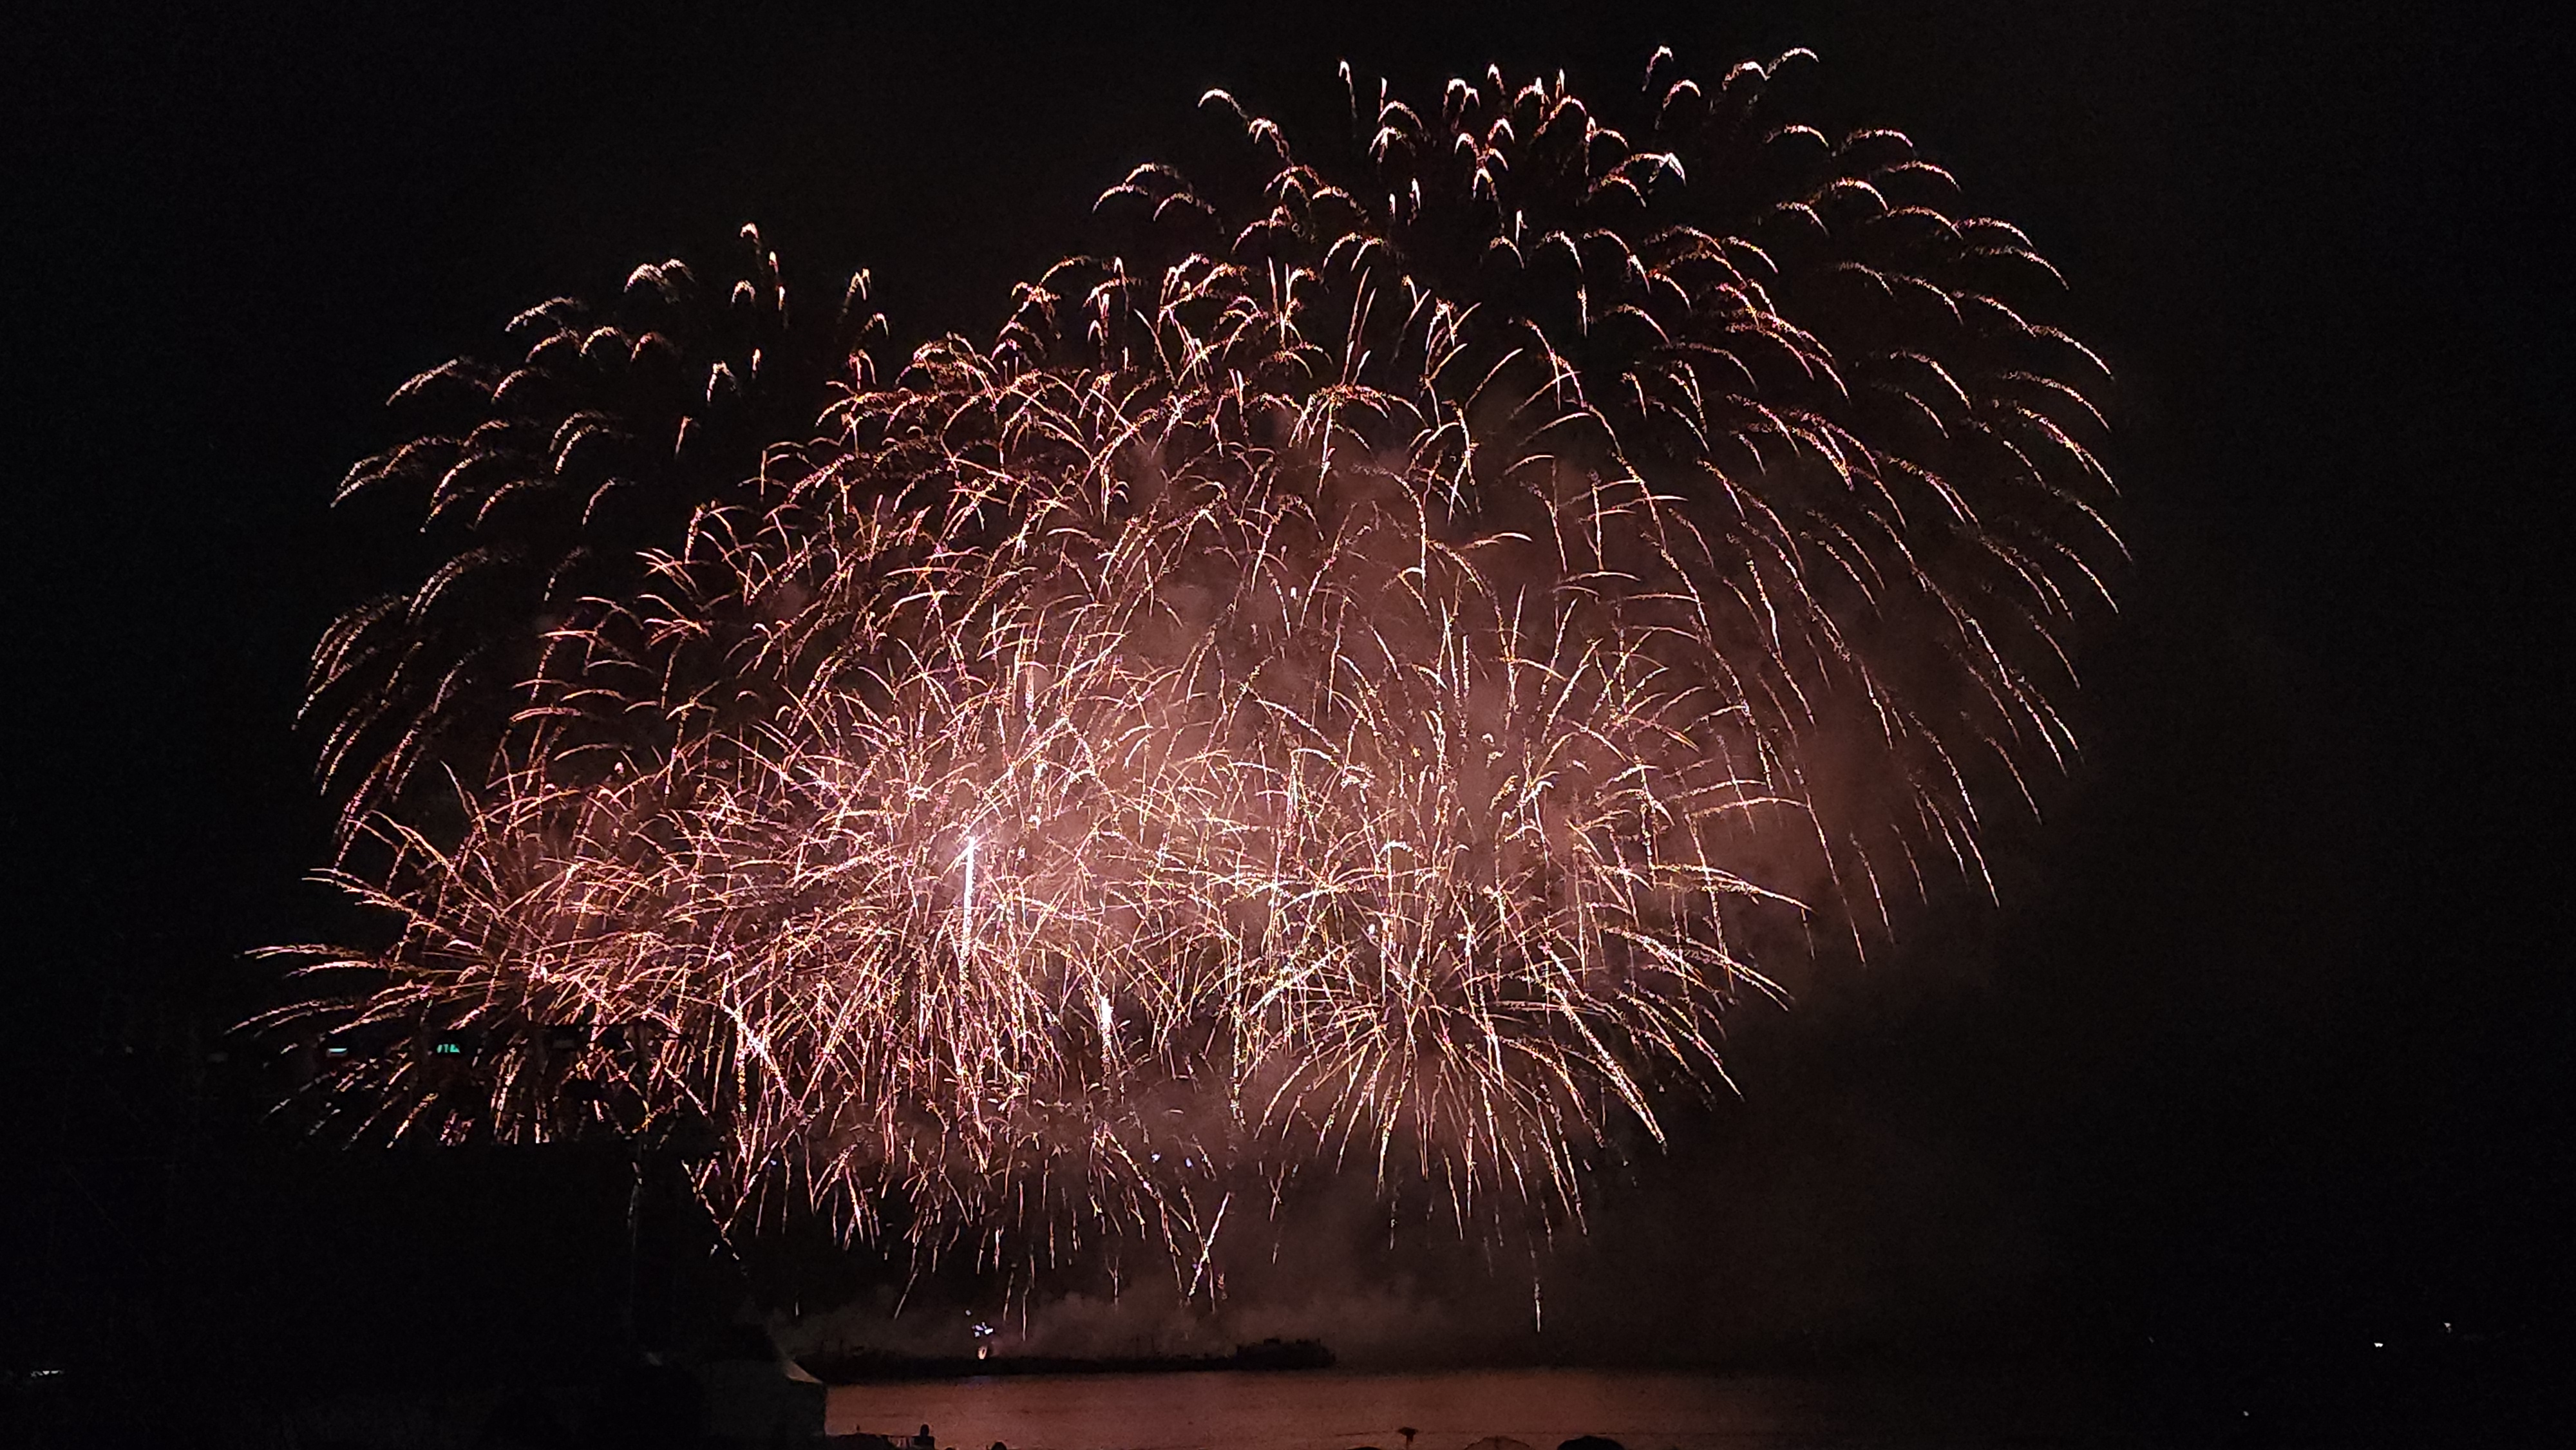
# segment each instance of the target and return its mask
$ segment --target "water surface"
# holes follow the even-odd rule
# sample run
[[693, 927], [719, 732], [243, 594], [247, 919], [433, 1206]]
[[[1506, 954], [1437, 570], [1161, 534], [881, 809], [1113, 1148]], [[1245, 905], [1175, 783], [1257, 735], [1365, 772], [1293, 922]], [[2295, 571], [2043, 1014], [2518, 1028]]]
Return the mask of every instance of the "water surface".
[[927, 1422], [940, 1446], [982, 1450], [998, 1441], [1020, 1450], [1405, 1450], [1401, 1427], [1415, 1428], [1412, 1450], [1460, 1450], [1484, 1436], [1506, 1436], [1544, 1450], [1581, 1434], [1606, 1435], [1633, 1450], [1749, 1450], [1788, 1447], [2118, 1443], [2083, 1434], [2067, 1407], [2037, 1404], [1996, 1386], [1715, 1376], [1697, 1373], [1566, 1370], [1491, 1370], [1418, 1373], [1309, 1372], [999, 1377], [973, 1380], [841, 1386], [831, 1390], [826, 1421], [835, 1435], [861, 1431], [903, 1436]]

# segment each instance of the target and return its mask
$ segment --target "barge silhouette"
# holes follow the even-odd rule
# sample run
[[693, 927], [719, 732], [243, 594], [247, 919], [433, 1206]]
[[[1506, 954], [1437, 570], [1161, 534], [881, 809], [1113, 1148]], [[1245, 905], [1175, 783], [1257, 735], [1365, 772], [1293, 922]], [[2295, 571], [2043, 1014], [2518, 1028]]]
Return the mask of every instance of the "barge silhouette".
[[968, 1355], [921, 1355], [869, 1349], [824, 1352], [799, 1357], [796, 1363], [809, 1375], [827, 1385], [1000, 1376], [1185, 1373], [1221, 1371], [1258, 1372], [1325, 1369], [1335, 1365], [1335, 1357], [1321, 1341], [1310, 1339], [1284, 1340], [1273, 1338], [1237, 1347], [1231, 1354], [1080, 1357], [1047, 1355], [997, 1355], [983, 1359]]

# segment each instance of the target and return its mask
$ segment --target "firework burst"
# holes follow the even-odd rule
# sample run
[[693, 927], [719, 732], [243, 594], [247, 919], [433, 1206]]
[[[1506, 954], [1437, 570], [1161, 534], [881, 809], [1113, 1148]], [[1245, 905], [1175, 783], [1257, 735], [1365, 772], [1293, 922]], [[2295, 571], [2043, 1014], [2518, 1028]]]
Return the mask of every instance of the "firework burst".
[[[1768, 99], [1800, 51], [1701, 88], [1655, 59], [1633, 125], [1609, 128], [1560, 82], [1452, 81], [1432, 106], [1352, 94], [1353, 137], [1321, 163], [1217, 91], [1200, 108], [1218, 142], [1198, 181], [1148, 165], [1100, 198], [1108, 245], [1029, 282], [993, 343], [934, 342], [879, 381], [858, 281], [830, 326], [795, 330], [769, 254], [719, 303], [675, 264], [638, 270], [617, 318], [554, 302], [527, 315], [520, 367], [439, 369], [397, 395], [450, 409], [453, 424], [360, 467], [351, 487], [419, 489], [459, 551], [418, 590], [352, 612], [317, 652], [314, 700], [347, 819], [340, 879], [402, 924], [382, 951], [317, 953], [289, 1025], [399, 1039], [324, 1082], [325, 1099], [384, 1131], [537, 1139], [690, 1120], [714, 1129], [699, 1188], [728, 1223], [818, 1204], [855, 1233], [1035, 1267], [1141, 1236], [1199, 1288], [1220, 1227], [1267, 1211], [1300, 1173], [1368, 1171], [1388, 1194], [1425, 1187], [1462, 1228], [1570, 1220], [1614, 1118], [1659, 1137], [1658, 1096], [1718, 1078], [1721, 1015], [1814, 934], [1883, 935], [1894, 898], [1983, 872], [1981, 811], [2064, 758], [2065, 635], [2119, 547], [2101, 518], [2093, 355], [2030, 316], [2061, 284], [2013, 227], [1955, 216], [1956, 184], [1888, 130], [1828, 141]], [[457, 786], [424, 800], [428, 762]]]

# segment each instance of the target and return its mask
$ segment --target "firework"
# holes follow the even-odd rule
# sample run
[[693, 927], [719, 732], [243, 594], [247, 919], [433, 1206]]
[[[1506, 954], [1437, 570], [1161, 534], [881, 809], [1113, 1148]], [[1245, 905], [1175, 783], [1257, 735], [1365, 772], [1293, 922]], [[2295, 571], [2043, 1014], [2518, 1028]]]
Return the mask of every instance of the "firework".
[[[2101, 518], [2093, 355], [2028, 315], [2061, 285], [2013, 227], [1953, 216], [1957, 186], [1889, 130], [1829, 142], [1767, 99], [1797, 52], [1701, 88], [1656, 58], [1633, 125], [1609, 128], [1560, 82], [1452, 81], [1432, 106], [1352, 93], [1353, 137], [1320, 163], [1217, 91], [1200, 108], [1218, 143], [1199, 177], [1143, 166], [1099, 202], [1110, 244], [1027, 283], [993, 343], [934, 342], [881, 382], [846, 303], [831, 327], [796, 333], [767, 253], [721, 307], [692, 302], [675, 267], [641, 269], [625, 303], [702, 319], [689, 334], [541, 307], [516, 371], [447, 367], [404, 390], [461, 397], [462, 423], [360, 467], [353, 486], [425, 488], [429, 518], [464, 520], [456, 563], [335, 628], [316, 658], [327, 767], [350, 803], [339, 879], [402, 924], [382, 951], [317, 953], [292, 1024], [399, 1039], [326, 1080], [325, 1097], [381, 1132], [530, 1138], [712, 1127], [698, 1186], [730, 1224], [817, 1204], [855, 1233], [1035, 1267], [1142, 1237], [1196, 1290], [1221, 1226], [1267, 1212], [1300, 1174], [1364, 1170], [1390, 1195], [1421, 1187], [1461, 1226], [1570, 1221], [1614, 1119], [1660, 1137], [1659, 1098], [1718, 1080], [1722, 1014], [1821, 933], [1882, 936], [1895, 899], [1982, 867], [1982, 813], [2064, 758], [2065, 635], [2119, 547]], [[432, 759], [458, 783], [448, 800], [405, 788]], [[489, 606], [442, 612], [479, 570]]]
[[630, 595], [646, 578], [645, 553], [684, 531], [693, 512], [756, 472], [767, 446], [809, 430], [827, 381], [867, 365], [864, 341], [883, 332], [884, 317], [866, 312], [867, 277], [853, 278], [830, 327], [793, 327], [776, 257], [746, 225], [743, 276], [709, 287], [680, 260], [638, 266], [610, 305], [559, 297], [522, 312], [506, 330], [524, 349], [509, 366], [457, 359], [410, 380], [390, 402], [416, 435], [350, 469], [336, 502], [402, 493], [420, 501], [420, 529], [450, 551], [447, 560], [414, 588], [387, 594], [346, 612], [315, 649], [305, 715], [326, 725], [321, 776], [344, 804], [344, 835], [374, 810], [418, 810], [413, 781], [451, 771], [479, 781], [510, 717], [520, 685], [538, 670], [546, 629], [592, 598]]

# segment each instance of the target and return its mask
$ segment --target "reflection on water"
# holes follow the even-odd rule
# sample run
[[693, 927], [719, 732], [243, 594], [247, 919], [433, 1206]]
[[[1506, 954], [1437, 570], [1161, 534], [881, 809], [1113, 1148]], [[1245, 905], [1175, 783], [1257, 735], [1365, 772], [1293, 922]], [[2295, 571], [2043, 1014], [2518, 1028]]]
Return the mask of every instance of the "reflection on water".
[[1278, 1374], [1225, 1373], [995, 1378], [969, 1381], [842, 1386], [830, 1391], [828, 1422], [831, 1433], [872, 1432], [903, 1437], [927, 1422], [940, 1446], [982, 1450], [999, 1440], [1014, 1450], [1349, 1450], [1362, 1445], [1404, 1450], [1403, 1426], [1416, 1430], [1412, 1450], [1460, 1450], [1484, 1436], [1507, 1436], [1544, 1450], [1581, 1434], [1607, 1435], [1633, 1450], [1734, 1450], [1738, 1447], [1876, 1445], [1985, 1442], [1991, 1437], [2055, 1439], [2069, 1428], [2058, 1415], [1997, 1403], [1994, 1396], [1841, 1382], [1649, 1372], [1519, 1370], [1388, 1374], [1333, 1372]]

